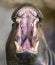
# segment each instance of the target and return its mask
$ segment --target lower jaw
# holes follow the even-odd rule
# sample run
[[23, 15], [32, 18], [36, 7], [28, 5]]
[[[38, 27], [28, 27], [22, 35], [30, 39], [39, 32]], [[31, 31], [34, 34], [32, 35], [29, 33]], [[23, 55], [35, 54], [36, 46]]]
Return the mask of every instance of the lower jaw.
[[39, 41], [37, 41], [36, 45], [35, 46], [35, 47], [30, 48], [32, 47], [28, 48], [24, 48], [18, 45], [18, 44], [15, 40], [16, 49], [16, 53], [21, 53], [26, 52], [36, 54], [38, 53]]
[[29, 61], [26, 59], [32, 60], [36, 59], [38, 57], [38, 53], [36, 54], [29, 52], [26, 51], [21, 53], [16, 53], [17, 60], [19, 57], [19, 60], [23, 60], [21, 61], [26, 60]]
[[20, 65], [34, 65], [34, 64], [38, 57], [38, 54], [34, 54], [26, 51], [21, 53], [16, 53], [16, 58], [19, 64]]

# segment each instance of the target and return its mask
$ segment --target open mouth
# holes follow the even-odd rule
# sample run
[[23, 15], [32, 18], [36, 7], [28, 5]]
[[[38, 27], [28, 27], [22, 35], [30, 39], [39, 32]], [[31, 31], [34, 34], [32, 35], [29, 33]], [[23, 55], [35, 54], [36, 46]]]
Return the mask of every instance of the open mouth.
[[37, 31], [37, 26], [36, 26], [39, 20], [38, 16], [37, 18], [37, 13], [35, 9], [31, 7], [22, 7], [19, 11], [18, 9], [16, 21], [19, 25], [18, 26], [16, 37], [17, 35], [17, 40], [15, 42], [16, 48], [16, 52], [19, 53], [25, 52], [36, 53], [34, 54], [38, 53], [38, 49], [39, 43]]

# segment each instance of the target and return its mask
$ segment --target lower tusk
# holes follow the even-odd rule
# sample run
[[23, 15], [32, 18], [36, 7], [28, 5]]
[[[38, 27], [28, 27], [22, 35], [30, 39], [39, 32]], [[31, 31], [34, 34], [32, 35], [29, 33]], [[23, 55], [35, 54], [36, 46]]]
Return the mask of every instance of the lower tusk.
[[35, 46], [34, 51], [38, 52], [39, 41], [38, 40]]
[[20, 48], [20, 44], [19, 46], [18, 44], [15, 40], [16, 49], [18, 52]]

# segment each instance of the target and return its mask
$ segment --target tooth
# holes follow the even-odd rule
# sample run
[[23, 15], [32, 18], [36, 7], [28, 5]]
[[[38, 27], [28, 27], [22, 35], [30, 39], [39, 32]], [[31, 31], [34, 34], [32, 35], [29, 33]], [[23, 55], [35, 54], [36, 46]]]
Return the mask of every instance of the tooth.
[[17, 44], [19, 43], [15, 41], [16, 49], [18, 52], [20, 49], [20, 45]]
[[38, 52], [39, 41], [38, 40], [35, 46], [34, 51]]
[[16, 22], [20, 23], [21, 19], [22, 18], [17, 17], [16, 20]]
[[39, 20], [39, 18], [37, 18], [36, 17], [35, 22], [38, 22]]
[[28, 16], [27, 15], [26, 12], [23, 16], [24, 17]]

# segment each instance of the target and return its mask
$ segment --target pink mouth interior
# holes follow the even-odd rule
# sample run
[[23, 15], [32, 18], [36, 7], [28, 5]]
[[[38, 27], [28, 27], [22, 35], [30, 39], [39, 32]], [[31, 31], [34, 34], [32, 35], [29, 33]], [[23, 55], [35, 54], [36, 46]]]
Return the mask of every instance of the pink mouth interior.
[[[35, 43], [36, 43], [37, 35], [34, 27], [37, 27], [34, 25], [34, 21], [37, 15], [37, 14], [34, 10], [29, 7], [25, 8], [26, 7], [22, 8], [18, 11], [18, 14], [21, 18], [21, 22], [19, 24], [17, 32], [18, 40], [18, 44], [19, 44], [25, 49], [31, 49], [29, 48], [34, 47]], [[26, 14], [26, 15], [25, 16], [25, 14]], [[35, 33], [34, 34], [34, 32], [35, 32]]]

